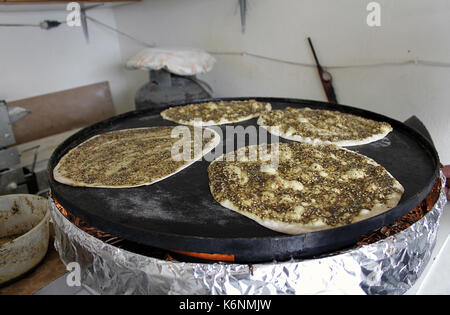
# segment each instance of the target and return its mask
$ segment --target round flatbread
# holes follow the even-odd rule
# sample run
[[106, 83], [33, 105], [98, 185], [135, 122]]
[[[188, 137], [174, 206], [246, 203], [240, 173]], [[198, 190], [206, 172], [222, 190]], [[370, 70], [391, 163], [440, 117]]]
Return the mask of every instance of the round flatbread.
[[254, 220], [269, 229], [288, 234], [299, 234], [337, 227], [364, 220], [389, 210], [397, 205], [404, 191], [402, 185], [385, 169], [370, 158], [334, 145], [313, 145], [305, 143], [293, 142], [268, 145], [268, 153], [277, 155], [278, 159], [270, 158], [250, 158], [249, 151], [261, 152], [261, 145], [245, 147], [221, 157], [212, 162], [208, 168], [210, 190], [214, 199], [222, 205]]
[[227, 101], [209, 102], [193, 104], [182, 106], [171, 107], [161, 112], [161, 116], [165, 119], [181, 124], [197, 126], [205, 126], [218, 125], [243, 121], [260, 116], [261, 113], [271, 110], [271, 104], [267, 103], [259, 102], [255, 100], [246, 100], [244, 101]]
[[94, 136], [71, 150], [61, 158], [53, 172], [55, 180], [61, 183], [73, 186], [111, 188], [126, 188], [152, 184], [162, 180], [182, 170], [201, 158], [219, 144], [220, 136], [213, 130], [196, 127], [178, 126], [176, 127], [155, 127], [128, 129], [113, 131]]
[[352, 146], [370, 143], [384, 138], [387, 134], [393, 130], [389, 123], [384, 122], [380, 122], [350, 114], [337, 111], [305, 108], [294, 108], [288, 107], [284, 110], [275, 110], [262, 114], [259, 118], [257, 123], [271, 133], [286, 139], [302, 142], [318, 144], [335, 144], [339, 146]]

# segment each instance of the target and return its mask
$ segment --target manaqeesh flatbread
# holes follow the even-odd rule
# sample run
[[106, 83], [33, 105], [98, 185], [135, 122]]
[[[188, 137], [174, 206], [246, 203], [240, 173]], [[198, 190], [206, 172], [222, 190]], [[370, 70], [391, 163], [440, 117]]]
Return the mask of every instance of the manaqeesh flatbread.
[[161, 112], [161, 116], [165, 119], [178, 123], [186, 125], [201, 126], [208, 126], [217, 125], [240, 122], [254, 118], [259, 116], [263, 113], [271, 110], [271, 104], [266, 102], [259, 102], [255, 100], [246, 100], [240, 101], [234, 100], [232, 101], [226, 101], [208, 102], [171, 107]]
[[328, 229], [364, 220], [394, 208], [398, 203], [404, 191], [403, 187], [386, 169], [370, 158], [335, 145], [315, 145], [297, 142], [268, 145], [268, 153], [278, 155], [278, 161], [274, 164], [274, 159], [250, 159], [248, 153], [253, 149], [259, 152], [261, 145], [244, 147], [214, 160], [208, 168], [210, 190], [213, 198], [223, 206], [241, 214], [272, 230], [293, 235]]
[[[69, 151], [62, 157], [54, 169], [53, 173], [55, 180], [61, 183], [73, 186], [107, 188], [127, 188], [153, 184], [179, 172], [204, 156], [220, 143], [220, 136], [211, 129], [187, 126], [179, 126], [177, 127], [153, 127], [126, 129], [108, 132], [92, 137]], [[184, 128], [181, 132], [178, 128]]]
[[351, 114], [341, 112], [332, 110], [287, 107], [285, 110], [275, 110], [262, 114], [259, 118], [257, 123], [271, 133], [286, 139], [301, 142], [324, 144], [335, 144], [339, 146], [351, 146], [367, 144], [382, 139], [393, 129], [389, 123], [376, 121]]

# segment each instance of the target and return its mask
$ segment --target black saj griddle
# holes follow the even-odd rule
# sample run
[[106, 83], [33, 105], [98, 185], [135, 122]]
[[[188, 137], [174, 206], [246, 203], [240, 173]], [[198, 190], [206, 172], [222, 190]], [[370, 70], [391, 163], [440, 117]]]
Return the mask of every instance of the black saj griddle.
[[[288, 235], [269, 230], [242, 215], [223, 207], [213, 199], [209, 190], [207, 169], [209, 162], [202, 159], [178, 173], [152, 185], [132, 188], [116, 189], [75, 187], [56, 182], [53, 176], [53, 169], [64, 154], [92, 136], [114, 130], [154, 126], [176, 126], [177, 124], [163, 119], [160, 115], [161, 108], [134, 111], [113, 117], [83, 129], [64, 141], [54, 152], [49, 163], [49, 178], [52, 196], [68, 211], [98, 229], [140, 244], [171, 250], [200, 253], [230, 255], [237, 262], [259, 262], [297, 258], [307, 258], [355, 245], [358, 237], [393, 222], [411, 210], [425, 198], [439, 174], [439, 158], [434, 146], [417, 131], [400, 122], [382, 115], [352, 107], [308, 100], [276, 98], [244, 97], [203, 100], [196, 102], [253, 99], [272, 104], [273, 109], [282, 109], [286, 107], [309, 107], [315, 109], [330, 109], [390, 123], [394, 130], [385, 138], [369, 144], [347, 148], [372, 158], [387, 169], [406, 188], [402, 198], [396, 207], [382, 214], [363, 221], [340, 227], [298, 235]], [[231, 125], [256, 126], [257, 118]], [[221, 127], [224, 137], [226, 124]], [[188, 103], [167, 106], [180, 106]], [[279, 138], [284, 142], [290, 141]]]

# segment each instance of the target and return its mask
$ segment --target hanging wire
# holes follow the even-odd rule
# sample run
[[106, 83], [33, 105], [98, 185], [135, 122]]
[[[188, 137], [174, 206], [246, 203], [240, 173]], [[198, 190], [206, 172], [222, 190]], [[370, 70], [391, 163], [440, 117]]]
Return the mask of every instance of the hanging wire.
[[45, 20], [38, 24], [24, 24], [12, 23], [4, 24], [6, 23], [0, 24], [0, 27], [39, 27], [42, 29], [49, 30], [49, 29], [57, 27], [62, 24], [66, 22], [65, 21], [61, 22], [62, 21], [50, 20]]
[[155, 47], [155, 45], [153, 44], [148, 43], [135, 37], [128, 34], [119, 30], [118, 29], [113, 27], [98, 20], [87, 15], [86, 14], [86, 19], [87, 19], [93, 22], [111, 30], [117, 33], [134, 41], [144, 46], [149, 47]]
[[[375, 67], [390, 66], [401, 66], [414, 64], [415, 65], [420, 65], [434, 67], [450, 67], [450, 63], [446, 62], [426, 60], [414, 59], [409, 60], [372, 63], [361, 64], [341, 65], [335, 65], [323, 66], [324, 68], [331, 69], [361, 68]], [[311, 63], [305, 63], [275, 58], [248, 52], [244, 51], [240, 52], [224, 52], [210, 51], [209, 53], [213, 55], [236, 56], [241, 56], [243, 57], [248, 56], [260, 59], [281, 63], [299, 66], [307, 67], [316, 68], [316, 65]]]

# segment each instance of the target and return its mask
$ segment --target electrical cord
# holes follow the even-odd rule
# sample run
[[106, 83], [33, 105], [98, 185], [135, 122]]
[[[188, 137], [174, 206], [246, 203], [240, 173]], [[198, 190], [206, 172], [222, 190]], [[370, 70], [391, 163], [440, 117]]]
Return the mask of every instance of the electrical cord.
[[0, 27], [39, 27], [46, 30], [57, 27], [63, 23], [66, 23], [54, 20], [45, 20], [38, 24], [0, 24]]
[[93, 22], [111, 30], [117, 33], [134, 41], [144, 46], [149, 47], [155, 47], [155, 45], [154, 44], [150, 44], [137, 38], [132, 36], [113, 27], [98, 20], [87, 15], [86, 14], [86, 19], [87, 19]]
[[[427, 60], [413, 59], [408, 60], [398, 61], [385, 62], [373, 63], [362, 64], [340, 65], [333, 65], [323, 66], [323, 68], [332, 69], [359, 68], [375, 67], [386, 66], [401, 66], [414, 64], [415, 65], [421, 65], [433, 67], [450, 67], [450, 63], [446, 62]], [[241, 56], [243, 57], [248, 56], [260, 59], [287, 64], [306, 67], [316, 68], [317, 66], [311, 63], [305, 63], [280, 59], [257, 54], [244, 51], [240, 52], [225, 52], [209, 51], [209, 53], [213, 55], [236, 56]]]

